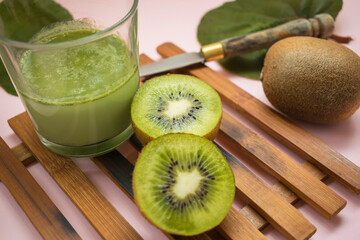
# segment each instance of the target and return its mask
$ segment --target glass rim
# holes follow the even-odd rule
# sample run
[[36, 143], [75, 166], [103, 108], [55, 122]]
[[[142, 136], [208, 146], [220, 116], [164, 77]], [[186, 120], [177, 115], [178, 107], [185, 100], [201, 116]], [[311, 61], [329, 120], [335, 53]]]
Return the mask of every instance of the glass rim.
[[95, 33], [88, 36], [73, 40], [63, 42], [55, 43], [31, 43], [18, 41], [14, 40], [1, 36], [0, 37], [0, 44], [6, 44], [4, 45], [20, 48], [24, 48], [34, 50], [46, 49], [63, 48], [71, 47], [94, 41], [103, 37], [112, 32], [116, 28], [132, 16], [135, 12], [137, 8], [138, 4], [138, 0], [133, 0], [133, 4], [130, 9], [125, 15], [125, 16], [116, 22], [112, 25], [100, 31]]

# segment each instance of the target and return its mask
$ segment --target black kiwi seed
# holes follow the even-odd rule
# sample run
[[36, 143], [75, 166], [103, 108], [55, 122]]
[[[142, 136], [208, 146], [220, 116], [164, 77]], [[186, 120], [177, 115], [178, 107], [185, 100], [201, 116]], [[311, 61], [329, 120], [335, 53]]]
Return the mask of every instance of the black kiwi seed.
[[215, 180], [215, 176], [213, 175], [207, 177], [210, 178], [208, 179]]

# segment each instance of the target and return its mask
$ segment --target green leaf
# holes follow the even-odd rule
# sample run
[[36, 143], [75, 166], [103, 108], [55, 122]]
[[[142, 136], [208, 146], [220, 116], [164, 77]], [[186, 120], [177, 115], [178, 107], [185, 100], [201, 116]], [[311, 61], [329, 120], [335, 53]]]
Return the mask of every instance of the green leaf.
[[14, 95], [16, 96], [17, 94], [14, 87], [13, 86], [11, 81], [10, 80], [6, 70], [1, 61], [0, 64], [0, 85], [4, 90], [10, 94]]
[[[30, 38], [44, 27], [55, 22], [64, 21], [73, 19], [72, 15], [63, 7], [52, 0], [5, 0], [0, 3], [0, 34], [6, 38], [18, 41], [27, 42]], [[16, 94], [9, 77], [1, 61], [0, 64], [0, 85], [9, 93], [15, 95]]]
[[[204, 15], [199, 24], [197, 31], [197, 37], [199, 42], [204, 45], [220, 41], [224, 39], [247, 34], [270, 28], [298, 18], [309, 18], [321, 13], [328, 13], [335, 18], [342, 7], [342, 0], [253, 0], [249, 1], [237, 0], [232, 2], [228, 2], [217, 8], [209, 11]], [[229, 59], [220, 60], [219, 63], [226, 69], [236, 74], [249, 78], [258, 79], [262, 68], [264, 59], [267, 49], [264, 49]]]

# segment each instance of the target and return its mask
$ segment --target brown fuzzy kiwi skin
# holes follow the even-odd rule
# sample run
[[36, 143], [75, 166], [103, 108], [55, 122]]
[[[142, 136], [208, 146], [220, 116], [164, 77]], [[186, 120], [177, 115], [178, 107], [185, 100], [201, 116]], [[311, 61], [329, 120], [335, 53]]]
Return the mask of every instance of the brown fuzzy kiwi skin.
[[[132, 125], [134, 133], [138, 139], [144, 146], [151, 141], [155, 139], [154, 138], [143, 131], [133, 122], [132, 121]], [[221, 111], [221, 115], [217, 124], [213, 129], [204, 135], [201, 136], [204, 137], [211, 141], [213, 141], [215, 138], [219, 130], [221, 123], [222, 117], [222, 113]]]
[[261, 77], [264, 93], [273, 106], [282, 112], [296, 119], [314, 123], [327, 124], [339, 123], [349, 118], [360, 107], [360, 57], [351, 50], [342, 45], [329, 40], [320, 39], [311, 37], [290, 37], [275, 43], [269, 50], [266, 55]]

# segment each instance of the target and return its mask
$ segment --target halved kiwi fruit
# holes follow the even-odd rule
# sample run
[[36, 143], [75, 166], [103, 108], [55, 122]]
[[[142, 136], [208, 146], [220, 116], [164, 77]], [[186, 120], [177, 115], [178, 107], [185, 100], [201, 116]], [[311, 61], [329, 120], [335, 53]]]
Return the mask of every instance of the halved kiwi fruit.
[[213, 88], [203, 81], [193, 76], [178, 74], [168, 74], [148, 80], [140, 87], [134, 97], [131, 108], [131, 115], [134, 132], [142, 144], [146, 144], [150, 141], [158, 137], [167, 133], [182, 132], [203, 136], [211, 140], [215, 138], [219, 128], [222, 114], [222, 106], [220, 98], [218, 94]]
[[196, 235], [211, 229], [219, 224], [223, 220], [230, 209], [234, 199], [235, 189], [234, 177], [231, 168], [218, 148], [210, 141], [203, 137], [184, 133], [172, 133], [161, 136], [150, 142], [145, 146], [136, 163], [133, 175], [133, 187], [136, 204], [145, 217], [150, 220], [153, 224], [167, 232], [180, 235]]

